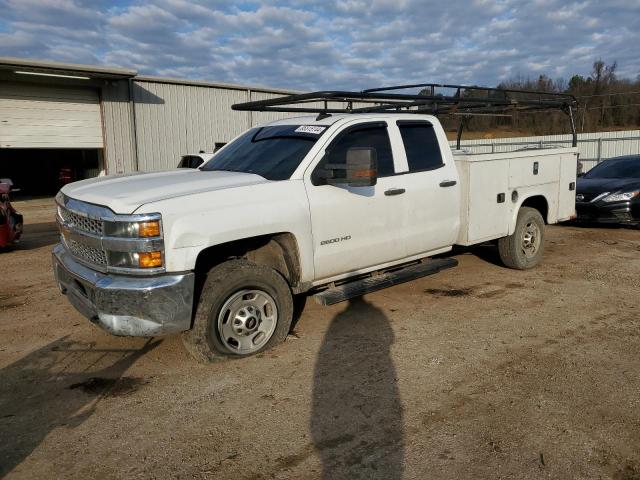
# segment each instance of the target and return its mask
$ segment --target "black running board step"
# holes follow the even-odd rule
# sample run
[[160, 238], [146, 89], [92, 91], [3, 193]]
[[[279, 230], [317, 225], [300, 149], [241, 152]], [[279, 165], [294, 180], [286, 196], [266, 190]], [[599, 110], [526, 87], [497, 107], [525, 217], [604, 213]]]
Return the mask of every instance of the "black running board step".
[[316, 302], [322, 305], [331, 305], [356, 297], [395, 285], [440, 272], [442, 270], [454, 267], [458, 265], [458, 261], [451, 258], [438, 259], [430, 260], [393, 271], [386, 272], [350, 282], [324, 290], [314, 295]]

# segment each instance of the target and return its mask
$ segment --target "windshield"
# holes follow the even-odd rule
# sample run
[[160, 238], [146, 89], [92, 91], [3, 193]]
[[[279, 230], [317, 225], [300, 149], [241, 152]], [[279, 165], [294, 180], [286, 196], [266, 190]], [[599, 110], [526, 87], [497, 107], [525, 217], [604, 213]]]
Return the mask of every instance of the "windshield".
[[221, 170], [257, 174], [269, 180], [284, 180], [290, 178], [297, 167], [327, 127], [313, 126], [286, 125], [282, 126], [263, 127], [251, 129], [228, 145], [203, 166], [201, 170], [210, 171]]
[[631, 158], [606, 160], [593, 168], [583, 176], [585, 178], [617, 178], [640, 178], [640, 157], [629, 157]]

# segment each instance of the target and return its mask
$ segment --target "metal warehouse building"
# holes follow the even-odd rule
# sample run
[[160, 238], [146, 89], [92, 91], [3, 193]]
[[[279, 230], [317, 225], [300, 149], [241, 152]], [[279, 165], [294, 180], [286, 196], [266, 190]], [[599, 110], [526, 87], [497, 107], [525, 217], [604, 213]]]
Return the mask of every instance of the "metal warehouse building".
[[53, 194], [70, 175], [75, 180], [95, 176], [102, 172], [110, 174], [175, 168], [183, 154], [214, 150], [216, 143], [225, 143], [249, 127], [284, 116], [286, 114], [231, 111], [231, 104], [269, 98], [292, 92], [283, 90], [142, 76], [129, 69], [58, 63], [0, 57], [0, 178], [9, 177], [28, 194]]

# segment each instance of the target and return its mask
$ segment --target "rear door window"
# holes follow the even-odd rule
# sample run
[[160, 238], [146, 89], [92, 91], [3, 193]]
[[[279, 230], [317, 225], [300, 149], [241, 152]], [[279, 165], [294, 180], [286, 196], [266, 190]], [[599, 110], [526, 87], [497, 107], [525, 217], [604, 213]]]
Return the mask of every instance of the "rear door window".
[[438, 169], [444, 165], [439, 145], [433, 125], [428, 122], [414, 121], [398, 121], [397, 124], [401, 134], [406, 154], [410, 173]]

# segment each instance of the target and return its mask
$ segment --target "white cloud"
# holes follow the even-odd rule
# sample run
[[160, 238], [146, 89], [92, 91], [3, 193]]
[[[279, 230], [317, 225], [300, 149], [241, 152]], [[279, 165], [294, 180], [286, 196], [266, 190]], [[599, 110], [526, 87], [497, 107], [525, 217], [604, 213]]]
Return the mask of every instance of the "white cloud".
[[428, 3], [418, 0], [340, 0], [316, 2], [310, 0], [216, 1], [159, 0], [124, 4], [97, 0], [0, 0], [0, 54], [76, 62], [103, 63], [137, 68], [142, 73], [306, 89], [325, 88], [361, 88], [385, 84], [419, 82], [463, 82], [492, 85], [511, 76], [522, 75], [588, 73], [593, 59], [618, 60], [620, 74], [635, 78], [640, 72], [640, 57], [635, 46], [640, 44], [640, 4], [635, 0], [566, 3], [559, 0], [453, 0]]

